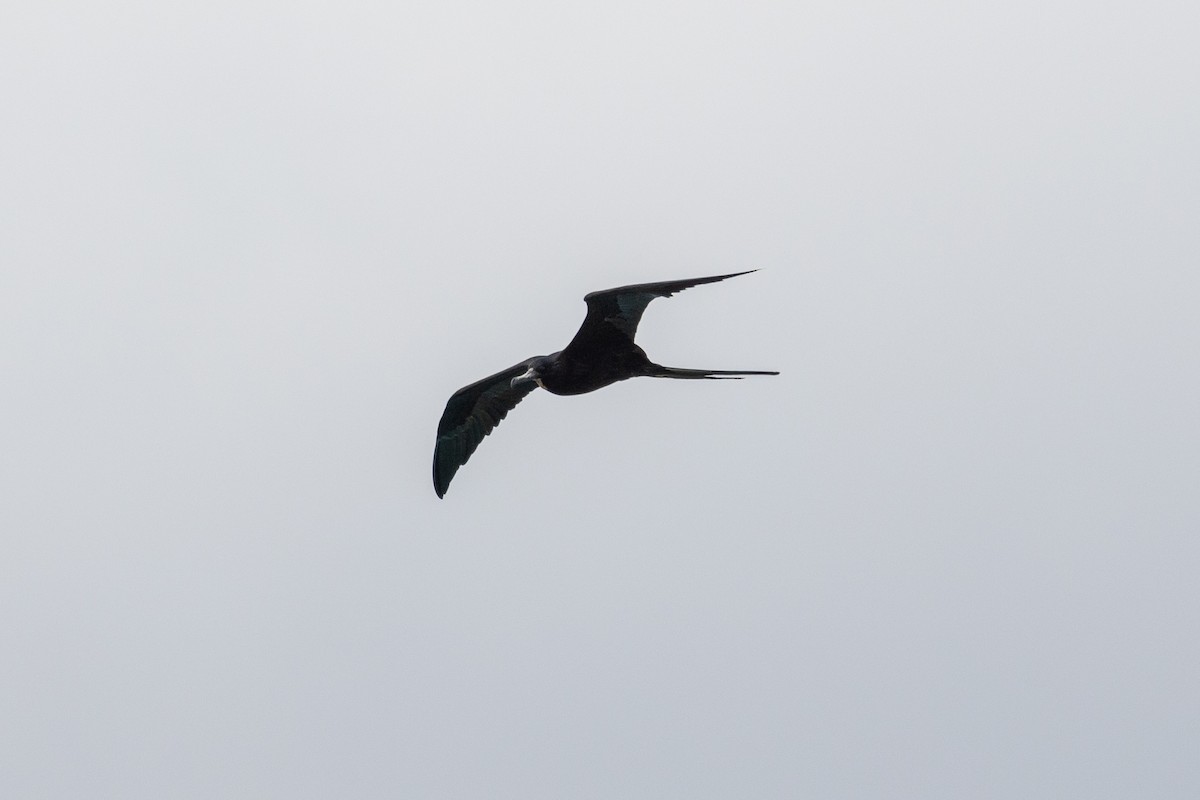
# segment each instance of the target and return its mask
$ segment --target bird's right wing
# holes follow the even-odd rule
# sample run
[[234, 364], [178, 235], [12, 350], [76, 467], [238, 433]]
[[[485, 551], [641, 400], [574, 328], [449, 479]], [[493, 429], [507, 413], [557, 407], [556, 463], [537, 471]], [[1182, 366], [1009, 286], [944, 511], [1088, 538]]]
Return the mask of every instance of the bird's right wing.
[[479, 444], [508, 413], [538, 385], [532, 381], [525, 381], [515, 386], [511, 386], [512, 379], [525, 373], [529, 367], [529, 361], [525, 361], [458, 390], [448, 401], [438, 427], [433, 463], [433, 481], [436, 494], [442, 498], [457, 470], [466, 463]]

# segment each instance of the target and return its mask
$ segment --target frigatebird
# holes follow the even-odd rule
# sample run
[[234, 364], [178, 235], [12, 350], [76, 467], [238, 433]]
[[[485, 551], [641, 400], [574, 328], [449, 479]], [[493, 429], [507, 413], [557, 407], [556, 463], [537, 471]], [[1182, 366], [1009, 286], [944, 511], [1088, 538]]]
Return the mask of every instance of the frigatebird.
[[695, 286], [715, 282], [757, 271], [750, 271], [700, 278], [633, 285], [589, 293], [584, 298], [588, 308], [584, 323], [566, 348], [551, 355], [532, 357], [461, 389], [451, 395], [439, 423], [433, 462], [433, 484], [438, 497], [443, 497], [458, 469], [466, 463], [480, 443], [521, 400], [538, 387], [560, 396], [587, 393], [619, 381], [640, 376], [682, 379], [738, 379], [746, 375], [779, 375], [777, 371], [739, 371], [669, 368], [652, 362], [634, 341], [641, 315], [651, 301]]

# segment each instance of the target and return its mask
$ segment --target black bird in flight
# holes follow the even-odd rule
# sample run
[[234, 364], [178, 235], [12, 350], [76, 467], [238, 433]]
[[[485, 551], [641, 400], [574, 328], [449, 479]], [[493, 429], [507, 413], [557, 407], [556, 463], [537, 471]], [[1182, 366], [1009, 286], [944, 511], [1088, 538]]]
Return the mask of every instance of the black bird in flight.
[[457, 391], [450, 398], [439, 423], [433, 462], [433, 480], [436, 493], [442, 498], [458, 469], [466, 463], [484, 437], [524, 398], [538, 386], [556, 395], [584, 394], [626, 379], [641, 376], [684, 379], [738, 379], [745, 375], [779, 375], [774, 371], [735, 371], [670, 368], [652, 362], [634, 341], [640, 319], [649, 302], [694, 286], [716, 282], [756, 270], [718, 276], [633, 285], [586, 294], [587, 314], [582, 326], [565, 349], [546, 356], [533, 357]]

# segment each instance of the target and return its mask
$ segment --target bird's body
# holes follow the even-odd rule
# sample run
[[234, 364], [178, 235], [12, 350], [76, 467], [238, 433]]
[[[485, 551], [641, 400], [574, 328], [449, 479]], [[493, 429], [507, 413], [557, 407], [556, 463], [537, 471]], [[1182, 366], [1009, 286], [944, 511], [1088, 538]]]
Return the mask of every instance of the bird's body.
[[589, 309], [583, 325], [565, 349], [546, 356], [533, 357], [457, 391], [449, 400], [439, 424], [433, 467], [434, 490], [442, 497], [455, 473], [470, 457], [478, 445], [518, 402], [538, 386], [556, 395], [584, 394], [628, 378], [643, 376], [688, 379], [740, 378], [745, 375], [777, 375], [775, 371], [719, 371], [671, 368], [653, 363], [634, 341], [640, 317], [650, 301], [701, 284], [717, 282], [746, 272], [703, 278], [634, 285], [591, 293], [584, 297]]

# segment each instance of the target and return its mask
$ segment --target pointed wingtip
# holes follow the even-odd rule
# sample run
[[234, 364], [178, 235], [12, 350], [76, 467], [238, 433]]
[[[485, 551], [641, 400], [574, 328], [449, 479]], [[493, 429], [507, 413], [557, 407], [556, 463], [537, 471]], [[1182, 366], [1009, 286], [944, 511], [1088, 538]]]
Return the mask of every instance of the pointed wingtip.
[[[438, 498], [442, 499], [447, 491], [449, 484], [449, 480], [444, 480], [438, 465], [438, 452], [436, 447], [435, 450], [433, 471], [433, 487]], [[453, 478], [453, 474], [449, 477]]]
[[758, 267], [753, 269], [747, 270], [714, 277], [709, 280], [716, 281], [720, 281], [753, 273], [759, 271]]
[[758, 268], [751, 269], [742, 271], [713, 277], [708, 279], [718, 281], [740, 276], [759, 271]]

